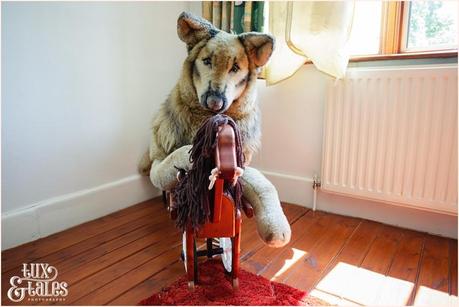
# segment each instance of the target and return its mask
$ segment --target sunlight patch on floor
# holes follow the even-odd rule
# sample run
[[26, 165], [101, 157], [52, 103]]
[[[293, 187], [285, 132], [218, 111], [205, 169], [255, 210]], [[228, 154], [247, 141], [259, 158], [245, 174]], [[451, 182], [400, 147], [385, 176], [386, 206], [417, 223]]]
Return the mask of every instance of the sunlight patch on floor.
[[352, 302], [365, 305], [374, 305], [378, 304], [393, 305], [405, 305], [409, 299], [414, 286], [413, 283], [383, 275], [375, 272], [344, 263], [340, 262], [317, 284], [316, 290], [333, 295], [339, 298]]
[[307, 252], [295, 248], [291, 248], [291, 250], [293, 254], [291, 258], [286, 260], [284, 264], [276, 273], [271, 279], [271, 281], [279, 281], [279, 280], [284, 274], [288, 272], [291, 266], [292, 266], [298, 261], [304, 257], [307, 253]]
[[414, 305], [419, 306], [459, 306], [459, 301], [457, 296], [448, 295], [447, 293], [429, 288], [424, 286], [420, 286], [418, 290], [415, 298]]
[[346, 306], [362, 306], [362, 304], [358, 304], [358, 303], [347, 300], [344, 298], [336, 296], [332, 294], [328, 293], [315, 289], [308, 294], [313, 297], [317, 298], [332, 305], [336, 305], [341, 306], [345, 305]]
[[[374, 272], [345, 263], [339, 262], [317, 285], [316, 287], [310, 294], [331, 304], [338, 305], [384, 305], [395, 306], [406, 305], [409, 301], [415, 285], [411, 282]], [[417, 291], [416, 297], [414, 305], [425, 306], [458, 306], [459, 302], [457, 296], [452, 296], [447, 293], [421, 286]]]

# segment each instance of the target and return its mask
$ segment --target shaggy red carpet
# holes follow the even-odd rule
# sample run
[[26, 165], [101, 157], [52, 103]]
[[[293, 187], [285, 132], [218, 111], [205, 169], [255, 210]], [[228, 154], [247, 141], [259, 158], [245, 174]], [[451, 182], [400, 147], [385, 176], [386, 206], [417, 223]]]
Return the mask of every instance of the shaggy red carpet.
[[283, 305], [287, 306], [310, 305], [323, 305], [324, 302], [308, 296], [305, 292], [277, 282], [272, 282], [262, 277], [243, 270], [241, 270], [239, 278], [240, 288], [238, 292], [233, 292], [229, 277], [225, 274], [220, 260], [210, 260], [199, 264], [200, 282], [192, 293], [188, 289], [186, 275], [180, 278], [170, 286], [163, 289], [159, 292], [139, 303], [141, 305], [247, 305], [251, 306], [256, 305]]

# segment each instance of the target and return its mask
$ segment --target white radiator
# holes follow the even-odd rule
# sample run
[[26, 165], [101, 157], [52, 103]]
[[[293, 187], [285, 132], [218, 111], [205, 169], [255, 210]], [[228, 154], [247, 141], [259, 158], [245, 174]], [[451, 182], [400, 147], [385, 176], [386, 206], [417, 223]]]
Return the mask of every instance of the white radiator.
[[331, 86], [325, 111], [322, 174], [322, 187], [325, 191], [450, 214], [457, 214], [457, 73], [457, 66], [416, 68], [398, 67], [376, 69], [362, 68], [349, 69], [346, 78]]

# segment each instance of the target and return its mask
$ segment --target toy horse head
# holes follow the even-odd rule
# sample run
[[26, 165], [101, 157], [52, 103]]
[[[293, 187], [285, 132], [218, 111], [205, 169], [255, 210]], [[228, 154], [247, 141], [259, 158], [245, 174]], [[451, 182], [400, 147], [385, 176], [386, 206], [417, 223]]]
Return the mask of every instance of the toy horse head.
[[213, 184], [216, 178], [224, 179], [224, 192], [231, 195], [235, 203], [237, 208], [240, 208], [242, 193], [242, 186], [238, 179], [242, 172], [244, 162], [244, 158], [239, 130], [235, 122], [229, 116], [218, 114], [207, 119], [197, 132], [193, 140], [193, 145], [190, 151], [190, 162], [192, 162], [192, 167], [179, 181], [174, 191], [174, 197], [177, 209], [177, 226], [183, 230], [191, 223], [192, 229], [199, 229], [202, 225], [210, 220], [213, 212], [212, 203], [214, 190], [212, 190]]

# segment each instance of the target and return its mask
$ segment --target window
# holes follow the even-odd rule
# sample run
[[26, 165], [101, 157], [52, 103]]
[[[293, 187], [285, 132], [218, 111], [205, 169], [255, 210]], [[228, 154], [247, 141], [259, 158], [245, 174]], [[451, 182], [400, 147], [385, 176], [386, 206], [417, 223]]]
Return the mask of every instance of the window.
[[383, 1], [355, 1], [354, 14], [352, 28], [349, 40], [350, 55], [366, 55], [377, 54], [380, 52], [381, 30], [381, 22]]
[[397, 56], [404, 57], [439, 56], [444, 55], [457, 56], [457, 50], [458, 2], [451, 0], [442, 1], [423, 0], [419, 1], [355, 1], [353, 25], [349, 41], [350, 52], [354, 58], [376, 58], [385, 56], [392, 57]]
[[404, 10], [406, 25], [405, 33], [402, 47], [404, 51], [417, 50], [438, 50], [451, 49], [457, 47], [457, 2], [453, 1], [418, 1], [409, 3]]

